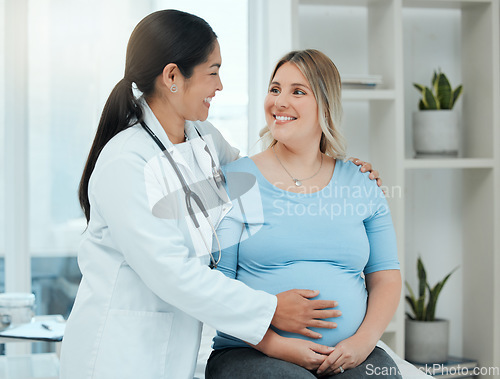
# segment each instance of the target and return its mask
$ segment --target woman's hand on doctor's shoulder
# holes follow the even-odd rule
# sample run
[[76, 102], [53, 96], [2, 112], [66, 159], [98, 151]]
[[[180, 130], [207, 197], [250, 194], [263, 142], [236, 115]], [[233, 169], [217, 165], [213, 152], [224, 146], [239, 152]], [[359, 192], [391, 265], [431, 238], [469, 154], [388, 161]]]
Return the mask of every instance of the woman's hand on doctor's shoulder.
[[336, 323], [329, 321], [325, 321], [322, 319], [338, 317], [342, 314], [339, 310], [331, 309], [338, 305], [336, 301], [324, 300], [309, 300], [319, 295], [319, 291], [309, 290], [294, 289], [277, 294], [278, 302], [271, 324], [281, 330], [299, 334], [312, 338], [321, 338], [320, 334], [309, 329], [309, 327], [323, 328], [332, 329], [337, 327]]

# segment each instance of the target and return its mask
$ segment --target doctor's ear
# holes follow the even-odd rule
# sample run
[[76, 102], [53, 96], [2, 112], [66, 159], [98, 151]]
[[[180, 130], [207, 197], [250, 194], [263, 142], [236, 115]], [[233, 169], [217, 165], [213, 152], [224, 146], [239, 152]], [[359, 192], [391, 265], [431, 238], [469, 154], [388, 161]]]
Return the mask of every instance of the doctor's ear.
[[[162, 74], [160, 78], [161, 82], [168, 88], [171, 89], [173, 85], [175, 89], [177, 88], [179, 80], [182, 75], [178, 67], [175, 63], [168, 63], [164, 68]], [[175, 91], [177, 90], [173, 91], [171, 92], [177, 92]]]

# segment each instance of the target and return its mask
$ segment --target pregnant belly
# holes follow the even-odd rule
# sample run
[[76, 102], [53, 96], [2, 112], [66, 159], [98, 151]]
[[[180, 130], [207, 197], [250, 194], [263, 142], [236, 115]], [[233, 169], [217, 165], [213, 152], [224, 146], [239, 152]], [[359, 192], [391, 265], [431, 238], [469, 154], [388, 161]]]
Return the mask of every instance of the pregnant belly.
[[304, 289], [319, 290], [321, 294], [313, 300], [334, 300], [338, 302], [336, 309], [342, 311], [342, 316], [326, 320], [333, 321], [338, 325], [336, 329], [310, 328], [322, 335], [322, 339], [312, 339], [304, 336], [275, 329], [281, 336], [307, 339], [328, 346], [334, 346], [339, 342], [353, 335], [361, 324], [365, 315], [367, 294], [363, 280], [357, 272], [351, 272], [329, 263], [309, 262], [301, 262], [265, 271], [260, 271], [258, 276], [238, 277], [252, 288], [263, 290], [269, 293], [276, 294], [291, 289]]

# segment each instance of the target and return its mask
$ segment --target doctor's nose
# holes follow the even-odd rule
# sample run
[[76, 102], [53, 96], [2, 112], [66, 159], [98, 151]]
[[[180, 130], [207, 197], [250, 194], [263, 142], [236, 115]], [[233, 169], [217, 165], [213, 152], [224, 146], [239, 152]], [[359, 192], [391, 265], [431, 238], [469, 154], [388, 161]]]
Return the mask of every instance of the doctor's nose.
[[223, 86], [220, 76], [218, 76], [218, 82], [216, 90], [221, 91], [222, 91], [223, 87]]

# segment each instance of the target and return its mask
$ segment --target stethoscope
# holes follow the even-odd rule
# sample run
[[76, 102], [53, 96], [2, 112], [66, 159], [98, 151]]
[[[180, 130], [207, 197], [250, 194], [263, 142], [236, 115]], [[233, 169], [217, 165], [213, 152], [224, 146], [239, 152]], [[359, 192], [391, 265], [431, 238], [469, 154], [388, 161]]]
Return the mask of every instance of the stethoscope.
[[[220, 243], [217, 234], [213, 225], [209, 218], [208, 213], [203, 203], [198, 195], [189, 187], [178, 166], [164, 145], [144, 121], [140, 121], [140, 123], [164, 154], [177, 176], [181, 184], [185, 197], [186, 208], [195, 227], [198, 231], [205, 245], [210, 256], [210, 268], [216, 268], [220, 261], [222, 253]], [[210, 225], [218, 245], [219, 255], [217, 260], [215, 260], [210, 247], [204, 237], [200, 229], [200, 225], [197, 219], [192, 204], [192, 200], [201, 211], [207, 221]], [[209, 154], [211, 161], [213, 179], [219, 189], [224, 186], [225, 182], [224, 176], [220, 168], [216, 164], [210, 151], [210, 150], [205, 142], [205, 151]], [[199, 131], [195, 128], [196, 131], [201, 139], [204, 140]]]

